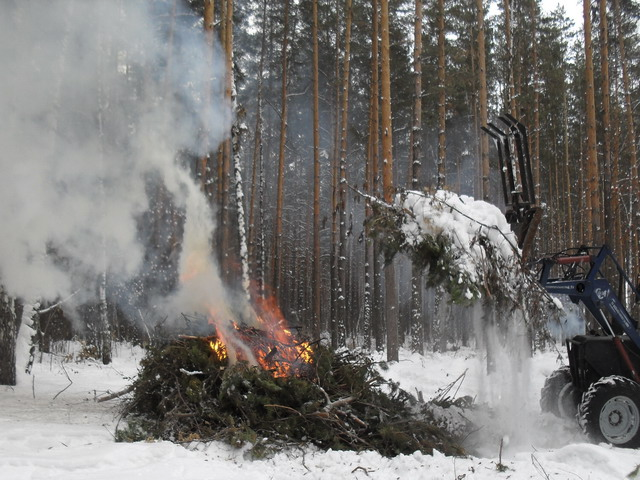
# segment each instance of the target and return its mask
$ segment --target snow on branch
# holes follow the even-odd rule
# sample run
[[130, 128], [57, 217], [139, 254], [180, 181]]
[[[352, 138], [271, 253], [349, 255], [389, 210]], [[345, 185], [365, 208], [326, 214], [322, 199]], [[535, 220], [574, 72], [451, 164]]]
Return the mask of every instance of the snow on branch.
[[377, 201], [372, 203], [373, 214], [367, 221], [368, 232], [381, 243], [386, 259], [391, 260], [399, 251], [407, 254], [413, 262], [424, 268], [428, 284], [445, 288], [454, 303], [470, 304], [481, 298], [488, 298], [496, 300], [508, 299], [520, 303], [519, 292], [524, 284], [529, 284], [531, 280], [524, 271], [516, 238], [502, 212], [492, 204], [444, 190], [439, 190], [434, 193], [407, 191], [397, 194], [393, 206]]

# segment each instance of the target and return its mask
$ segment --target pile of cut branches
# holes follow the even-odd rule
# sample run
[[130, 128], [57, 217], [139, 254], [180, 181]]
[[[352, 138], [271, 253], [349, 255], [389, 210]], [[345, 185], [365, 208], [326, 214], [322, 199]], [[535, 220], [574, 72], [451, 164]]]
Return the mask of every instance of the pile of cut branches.
[[125, 427], [119, 429], [117, 438], [122, 441], [135, 441], [150, 438], [163, 439], [180, 442], [223, 440], [237, 446], [249, 444], [252, 455], [263, 456], [285, 445], [311, 444], [324, 449], [375, 450], [387, 456], [417, 452], [431, 453], [435, 449], [446, 454], [456, 455], [464, 453], [453, 435], [438, 427], [426, 408], [396, 384], [383, 378], [370, 357], [346, 351], [337, 353], [319, 345], [315, 345], [311, 364], [296, 376], [275, 377], [264, 369], [241, 362], [232, 365], [212, 354], [205, 339], [181, 339], [149, 352], [132, 387], [132, 395], [124, 404]]

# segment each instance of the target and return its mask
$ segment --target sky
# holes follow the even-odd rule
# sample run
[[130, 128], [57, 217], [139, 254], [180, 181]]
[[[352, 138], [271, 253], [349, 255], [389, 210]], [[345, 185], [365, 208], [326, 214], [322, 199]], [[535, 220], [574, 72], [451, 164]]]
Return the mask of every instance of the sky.
[[566, 13], [568, 17], [573, 19], [576, 27], [582, 28], [583, 20], [582, 22], [583, 14], [583, 4], [581, 0], [570, 0], [566, 1], [554, 0], [542, 0], [542, 6], [543, 10], [550, 12], [556, 9], [560, 5], [564, 6]]

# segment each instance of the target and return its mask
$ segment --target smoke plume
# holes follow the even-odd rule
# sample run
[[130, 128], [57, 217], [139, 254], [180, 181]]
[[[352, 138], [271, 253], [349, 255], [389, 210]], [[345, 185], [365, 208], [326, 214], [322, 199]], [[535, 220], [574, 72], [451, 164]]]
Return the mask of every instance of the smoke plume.
[[[215, 148], [229, 128], [229, 109], [223, 99], [223, 55], [214, 53], [205, 43], [198, 17], [172, 9], [177, 2], [129, 0], [53, 0], [45, 2], [3, 1], [0, 5], [0, 111], [2, 115], [0, 134], [0, 282], [8, 294], [29, 299], [53, 300], [64, 298], [95, 281], [97, 274], [107, 268], [111, 276], [125, 281], [145, 269], [139, 219], [149, 208], [148, 179], [160, 178], [175, 205], [187, 213], [182, 265], [190, 254], [187, 247], [209, 243], [213, 229], [211, 212], [188, 167], [177, 160], [179, 151], [199, 155]], [[207, 278], [215, 289], [221, 289], [215, 264], [207, 258]], [[193, 212], [199, 212], [197, 218], [187, 218]], [[188, 301], [184, 291], [180, 299]]]

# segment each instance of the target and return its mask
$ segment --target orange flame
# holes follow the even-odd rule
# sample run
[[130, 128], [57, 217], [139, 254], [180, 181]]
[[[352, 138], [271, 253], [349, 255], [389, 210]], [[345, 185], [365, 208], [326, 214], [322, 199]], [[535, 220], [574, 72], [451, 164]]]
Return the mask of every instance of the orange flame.
[[[274, 299], [266, 300], [261, 299], [256, 305], [258, 329], [239, 325], [234, 322], [232, 331], [224, 333], [225, 337], [234, 337], [226, 339], [219, 334], [216, 339], [209, 342], [211, 350], [219, 360], [226, 360], [230, 358], [252, 362], [247, 356], [253, 355], [257, 364], [277, 377], [296, 375], [301, 366], [311, 363], [313, 351], [309, 342], [299, 341], [287, 326], [286, 322]], [[211, 323], [215, 323], [215, 314], [212, 308], [211, 314]], [[247, 348], [234, 348], [237, 344]], [[231, 347], [233, 355], [228, 354]]]
[[225, 344], [219, 339], [209, 340], [209, 346], [211, 350], [216, 356], [220, 361], [222, 361], [228, 358], [227, 349]]

